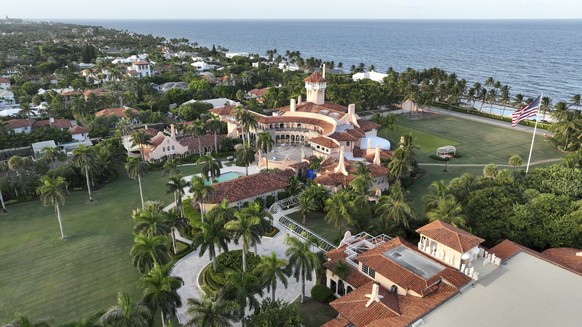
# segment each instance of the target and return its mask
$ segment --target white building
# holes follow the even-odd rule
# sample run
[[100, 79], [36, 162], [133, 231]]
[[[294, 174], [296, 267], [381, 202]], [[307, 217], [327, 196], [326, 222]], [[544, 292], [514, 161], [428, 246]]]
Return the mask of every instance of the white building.
[[151, 67], [149, 62], [145, 61], [137, 61], [132, 63], [128, 70], [131, 76], [138, 77], [138, 78], [152, 76], [152, 72]]
[[0, 89], [7, 90], [10, 86], [10, 80], [9, 80], [5, 78], [0, 77]]
[[225, 54], [226, 58], [233, 58], [237, 56], [244, 57], [249, 57], [249, 53], [247, 52], [230, 52]]
[[14, 94], [13, 92], [5, 90], [6, 89], [0, 89], [0, 106], [9, 105], [15, 103]]
[[198, 71], [206, 71], [211, 70], [215, 68], [215, 65], [209, 64], [203, 61], [196, 61], [190, 64]]
[[295, 64], [289, 63], [279, 63], [278, 66], [278, 68], [284, 71], [295, 71], [299, 70], [299, 66]]
[[377, 82], [382, 83], [384, 78], [388, 76], [387, 74], [379, 73], [374, 71], [370, 71], [370, 72], [357, 73], [351, 76], [354, 81], [356, 81], [364, 79], [368, 79], [373, 80]]

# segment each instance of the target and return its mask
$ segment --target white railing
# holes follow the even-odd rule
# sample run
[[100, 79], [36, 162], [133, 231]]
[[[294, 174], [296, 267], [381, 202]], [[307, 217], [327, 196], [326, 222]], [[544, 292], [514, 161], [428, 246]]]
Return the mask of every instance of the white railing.
[[314, 245], [321, 250], [325, 252], [329, 251], [336, 248], [336, 246], [330, 242], [313, 231], [302, 225], [296, 222], [292, 219], [284, 215], [279, 218], [279, 223], [286, 228], [298, 236], [305, 240], [310, 239], [314, 241]]

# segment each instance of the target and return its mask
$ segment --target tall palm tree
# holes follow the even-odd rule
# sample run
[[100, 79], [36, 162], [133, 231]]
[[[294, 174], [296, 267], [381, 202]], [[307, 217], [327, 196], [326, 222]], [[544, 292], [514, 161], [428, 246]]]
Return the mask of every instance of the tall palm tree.
[[44, 155], [44, 159], [48, 161], [52, 168], [54, 168], [54, 164], [56, 160], [61, 161], [65, 157], [61, 151], [56, 147], [45, 147], [41, 149], [41, 151]]
[[204, 177], [204, 179], [208, 180], [212, 183], [217, 177], [221, 175], [220, 169], [223, 167], [220, 161], [216, 159], [214, 159], [210, 153], [200, 156], [196, 162], [198, 164], [202, 165], [201, 169], [201, 173]]
[[66, 238], [65, 237], [62, 221], [60, 209], [60, 204], [64, 204], [65, 199], [64, 194], [64, 189], [67, 184], [63, 177], [57, 177], [55, 178], [47, 176], [42, 176], [40, 179], [41, 184], [36, 191], [44, 205], [47, 206], [49, 205], [54, 207], [56, 212], [62, 239]]
[[200, 209], [201, 216], [201, 220], [204, 221], [204, 202], [214, 193], [214, 189], [211, 185], [206, 185], [204, 179], [198, 176], [193, 176], [190, 182], [191, 183], [190, 192], [192, 195], [192, 201], [198, 202]]
[[352, 216], [353, 210], [352, 204], [350, 201], [350, 197], [348, 189], [343, 189], [333, 194], [333, 195], [325, 201], [325, 209], [327, 213], [324, 220], [328, 223], [333, 223], [336, 228], [340, 228], [339, 229], [341, 235], [341, 230], [348, 226], [353, 224], [354, 220]]
[[170, 234], [172, 241], [172, 248], [175, 255], [178, 251], [177, 246], [176, 235], [176, 231], [180, 231], [184, 229], [188, 224], [187, 220], [182, 217], [180, 217], [174, 212], [168, 212], [164, 215], [165, 219], [164, 223], [170, 230]]
[[514, 97], [513, 106], [517, 108], [521, 108], [522, 107], [525, 96], [522, 94], [516, 94]]
[[183, 284], [183, 280], [179, 277], [172, 276], [169, 274], [171, 267], [171, 265], [164, 266], [156, 265], [148, 274], [141, 277], [138, 284], [144, 289], [143, 302], [147, 304], [152, 308], [159, 308], [161, 315], [162, 325], [166, 327], [166, 319], [175, 316], [176, 308], [181, 306], [182, 304], [180, 297], [177, 293], [177, 291]]
[[151, 136], [147, 134], [145, 134], [143, 130], [137, 130], [133, 132], [132, 131], [131, 138], [132, 144], [136, 145], [139, 147], [140, 151], [140, 156], [142, 160], [145, 160], [144, 150], [146, 146], [150, 144]]
[[191, 319], [183, 326], [188, 327], [229, 327], [233, 325], [231, 324], [239, 319], [237, 317], [234, 313], [236, 309], [237, 305], [235, 302], [219, 299], [213, 300], [203, 294], [201, 299], [188, 298], [187, 303], [187, 308], [186, 313]]
[[243, 327], [245, 326], [244, 314], [246, 306], [248, 305], [250, 309], [257, 309], [260, 305], [258, 301], [255, 297], [256, 294], [262, 295], [263, 294], [259, 279], [251, 273], [241, 273], [233, 271], [229, 271], [225, 273], [226, 283], [218, 295], [225, 300], [230, 300], [234, 301], [239, 305], [240, 315]]
[[439, 181], [435, 181], [430, 184], [429, 189], [429, 193], [425, 194], [422, 198], [424, 205], [424, 211], [425, 213], [436, 207], [437, 204], [440, 199], [445, 197], [448, 193], [448, 187], [445, 183], [443, 179]]
[[142, 209], [144, 209], [144, 200], [141, 179], [147, 174], [149, 165], [147, 162], [141, 161], [138, 158], [128, 157], [125, 166], [125, 168], [130, 178], [135, 179], [137, 178], [140, 192], [140, 197], [141, 201]]
[[206, 128], [213, 133], [214, 138], [215, 152], [218, 152], [218, 146], [217, 135], [222, 131], [224, 123], [221, 121], [219, 116], [210, 114], [211, 118], [207, 120], [206, 124]]
[[169, 232], [169, 228], [165, 223], [165, 213], [159, 212], [152, 210], [133, 210], [132, 217], [134, 224], [133, 232], [136, 234], [142, 234], [148, 237], [153, 237], [166, 234]]
[[579, 111], [575, 110], [567, 110], [562, 116], [560, 120], [556, 121], [551, 127], [551, 130], [556, 133], [555, 137], [564, 141], [563, 146], [563, 150], [568, 150], [572, 136], [576, 137], [575, 136], [576, 131], [579, 132], [582, 127], [582, 115]]
[[242, 250], [243, 268], [243, 272], [246, 272], [246, 255], [250, 246], [254, 240], [261, 237], [257, 235], [256, 226], [260, 224], [260, 217], [252, 214], [251, 215], [247, 207], [235, 212], [235, 219], [224, 224], [225, 229], [232, 232], [235, 242], [238, 242], [242, 238]]
[[193, 121], [189, 128], [189, 132], [190, 132], [193, 138], [197, 138], [198, 140], [198, 154], [202, 156], [201, 140], [201, 136], [205, 135], [206, 131], [204, 122], [199, 119]]
[[299, 210], [301, 213], [303, 218], [302, 223], [305, 224], [306, 222], [306, 215], [316, 210], [317, 210], [317, 205], [314, 200], [313, 197], [312, 193], [308, 192], [304, 192], [299, 196], [299, 200], [298, 204], [299, 206]]
[[173, 193], [174, 195], [175, 203], [177, 211], [180, 215], [180, 217], [184, 217], [182, 202], [182, 198], [186, 193], [185, 188], [191, 186], [190, 182], [186, 181], [180, 174], [175, 176], [171, 176], [166, 184], [167, 193]]
[[287, 278], [290, 274], [289, 269], [287, 269], [288, 264], [287, 260], [283, 259], [279, 259], [275, 252], [271, 252], [271, 255], [261, 257], [261, 262], [256, 266], [255, 271], [260, 278], [261, 278], [262, 282], [267, 284], [267, 291], [272, 291], [272, 301], [274, 302], [276, 293], [277, 281], [281, 281], [281, 282], [287, 289], [288, 283]]
[[219, 219], [223, 221], [225, 223], [234, 219], [234, 217], [235, 209], [231, 207], [229, 202], [227, 199], [223, 199], [220, 203], [212, 208], [207, 214], [207, 218], [210, 219]]
[[248, 177], [248, 168], [250, 164], [254, 162], [255, 158], [255, 152], [254, 148], [247, 143], [242, 143], [244, 144], [237, 144], [235, 147], [235, 153], [237, 162], [240, 163], [244, 164], [244, 165], [246, 169], [246, 174]]
[[225, 229], [224, 222], [221, 218], [213, 217], [201, 222], [196, 226], [198, 231], [194, 236], [192, 240], [192, 246], [194, 250], [198, 250], [200, 247], [199, 256], [202, 257], [206, 252], [208, 250], [209, 257], [213, 264], [213, 270], [217, 271], [216, 248], [225, 252], [228, 251], [228, 243], [230, 240], [230, 233]]
[[581, 103], [581, 95], [579, 94], [575, 94], [571, 97], [570, 101], [571, 100], [572, 105], [574, 105], [576, 106], [576, 110], [578, 110]]
[[175, 176], [179, 174], [180, 174], [180, 170], [178, 166], [178, 163], [171, 157], [167, 159], [163, 166], [164, 169], [163, 174], [163, 175], [168, 174], [171, 176]]
[[87, 186], [89, 197], [89, 201], [92, 202], [93, 200], [91, 192], [91, 186], [89, 176], [90, 171], [92, 170], [95, 164], [96, 160], [95, 155], [95, 151], [93, 147], [88, 147], [83, 145], [79, 145], [79, 147], [73, 150], [73, 154], [72, 161], [75, 166], [80, 169], [85, 174]]
[[256, 143], [257, 149], [262, 152], [264, 151], [267, 171], [268, 171], [268, 163], [269, 151], [271, 150], [275, 143], [270, 133], [266, 132], [262, 132], [257, 134], [257, 139]]
[[543, 119], [545, 119], [547, 110], [548, 111], [551, 111], [552, 105], [552, 99], [546, 96], [544, 97], [543, 97], [541, 102], [541, 106], [540, 110], [542, 111]]
[[409, 226], [409, 221], [416, 218], [414, 212], [407, 203], [405, 198], [407, 193], [401, 186], [399, 181], [390, 186], [390, 195], [385, 195], [380, 197], [376, 211], [385, 228], [392, 225], [407, 229]]
[[289, 258], [289, 266], [294, 271], [293, 275], [297, 281], [301, 279], [302, 290], [301, 297], [301, 302], [302, 304], [305, 296], [305, 280], [311, 280], [313, 275], [313, 271], [321, 267], [321, 263], [316, 253], [312, 252], [313, 242], [309, 239], [303, 242], [296, 238], [287, 235], [285, 239], [285, 244], [289, 246], [285, 253]]
[[244, 118], [244, 113], [246, 112], [243, 108], [243, 107], [239, 105], [240, 106], [236, 106], [234, 110], [235, 118], [235, 119], [237, 122], [241, 127], [241, 133], [243, 144], [246, 143], [245, 140], [245, 126], [243, 122]]
[[152, 322], [152, 314], [149, 307], [140, 303], [134, 303], [127, 292], [118, 292], [117, 304], [111, 307], [101, 316], [99, 320], [104, 326], [127, 327], [144, 327], [151, 326]]
[[27, 317], [23, 315], [17, 313], [16, 318], [16, 319], [9, 323], [3, 326], [4, 327], [50, 327], [50, 324], [45, 320], [32, 321]]
[[168, 255], [168, 250], [167, 246], [168, 240], [166, 236], [157, 236], [151, 237], [139, 234], [135, 236], [133, 245], [130, 251], [130, 255], [132, 256], [132, 263], [138, 270], [142, 274], [147, 272], [152, 269], [156, 265], [162, 265], [167, 263], [171, 260]]
[[462, 228], [466, 228], [467, 220], [466, 216], [462, 214], [462, 207], [451, 194], [447, 196], [439, 200], [436, 207], [427, 212], [426, 215], [430, 222], [437, 220], [442, 221], [456, 227]]

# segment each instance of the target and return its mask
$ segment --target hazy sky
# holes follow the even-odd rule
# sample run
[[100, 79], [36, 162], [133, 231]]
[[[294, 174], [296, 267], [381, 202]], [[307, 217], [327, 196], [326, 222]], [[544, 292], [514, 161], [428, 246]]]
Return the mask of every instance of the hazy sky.
[[57, 19], [154, 19], [497, 19], [523, 19], [582, 18], [582, 0], [396, 0], [296, 0], [292, 1], [260, 0], [146, 0], [137, 1], [117, 0], [1, 0], [0, 15], [9, 17], [30, 19], [34, 18]]

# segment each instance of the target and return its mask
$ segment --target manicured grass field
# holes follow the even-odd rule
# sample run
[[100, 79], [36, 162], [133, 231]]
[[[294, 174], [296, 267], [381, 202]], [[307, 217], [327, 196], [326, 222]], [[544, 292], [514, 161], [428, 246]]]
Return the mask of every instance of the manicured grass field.
[[[417, 159], [419, 163], [430, 162], [439, 162], [427, 157], [431, 154], [435, 154], [438, 147], [448, 145], [454, 145], [461, 157], [452, 159], [451, 163], [462, 164], [485, 164], [490, 163], [507, 164], [510, 156], [514, 154], [520, 154], [525, 165], [528, 156], [532, 137], [532, 133], [524, 132], [485, 124], [473, 121], [442, 115], [435, 115], [429, 118], [421, 120], [410, 120], [402, 114], [399, 118], [399, 129], [392, 131], [383, 129], [377, 133], [382, 137], [388, 137], [396, 142], [400, 141], [400, 136], [411, 132], [415, 138], [415, 143], [420, 146]], [[532, 156], [532, 162], [535, 161], [562, 157], [561, 153], [555, 149], [550, 140], [538, 135], [536, 139]]]
[[[17, 312], [32, 318], [50, 318], [55, 325], [87, 317], [100, 310], [104, 310], [116, 303], [116, 292], [127, 290], [138, 300], [142, 292], [137, 288], [138, 272], [131, 264], [129, 250], [133, 242], [131, 210], [140, 206], [138, 184], [136, 180], [129, 179], [123, 170], [117, 180], [94, 191], [94, 202], [89, 203], [86, 191], [76, 191], [67, 196], [65, 204], [61, 209], [64, 229], [68, 238], [64, 241], [60, 239], [58, 223], [53, 208], [44, 207], [39, 200], [7, 206], [8, 214], [0, 214], [0, 325], [9, 322]], [[167, 204], [173, 200], [173, 196], [164, 190], [168, 176], [162, 176], [161, 170], [148, 173], [143, 182], [145, 200], [160, 200]], [[182, 169], [182, 174], [187, 175], [198, 172], [198, 166], [189, 166]]]
[[[324, 219], [326, 214], [321, 212], [313, 212], [306, 215], [306, 222], [305, 226], [315, 232], [319, 235], [332, 243], [337, 244], [341, 240], [339, 239], [340, 235], [338, 229], [332, 224], [328, 224]], [[301, 224], [302, 222], [302, 214], [299, 212], [295, 212], [287, 215], [292, 219]]]
[[299, 307], [300, 314], [302, 318], [303, 325], [307, 327], [318, 327], [331, 320], [337, 317], [338, 313], [332, 307], [325, 303], [321, 303], [314, 300], [309, 297], [305, 297], [302, 305], [299, 298], [295, 302]]

